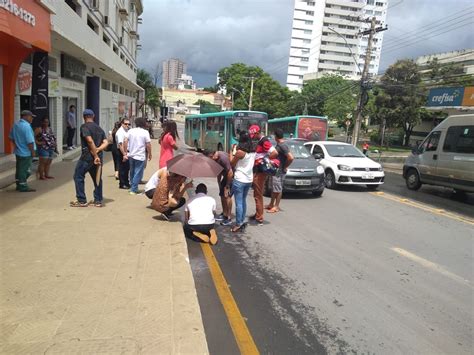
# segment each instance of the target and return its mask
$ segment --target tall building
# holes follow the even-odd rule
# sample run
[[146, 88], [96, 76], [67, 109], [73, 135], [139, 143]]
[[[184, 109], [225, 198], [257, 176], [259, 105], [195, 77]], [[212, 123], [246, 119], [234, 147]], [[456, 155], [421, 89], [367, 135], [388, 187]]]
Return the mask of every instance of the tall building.
[[180, 79], [183, 74], [186, 74], [187, 68], [185, 63], [179, 59], [175, 58], [173, 58], [163, 61], [162, 65], [163, 69], [162, 74], [162, 86], [165, 88], [173, 88], [177, 80]]
[[[44, 100], [43, 105], [47, 108], [52, 128], [57, 137], [59, 151], [62, 155], [62, 146], [66, 139], [65, 135], [67, 111], [71, 105], [76, 106], [76, 123], [78, 127], [83, 122], [81, 113], [86, 108], [93, 108], [97, 122], [106, 132], [113, 129], [114, 122], [125, 116], [134, 117], [136, 110], [137, 95], [144, 90], [136, 84], [138, 40], [138, 26], [143, 9], [142, 0], [66, 0], [62, 1], [50, 0], [14, 1], [15, 5], [21, 8], [23, 15], [19, 16], [10, 1], [4, 7], [0, 0], [0, 84], [3, 88], [0, 100], [0, 155], [12, 153], [12, 146], [8, 140], [8, 133], [15, 120], [19, 120], [20, 111], [32, 108], [35, 86], [37, 79], [33, 73], [40, 67], [44, 72], [42, 76], [48, 89], [48, 95], [36, 95]], [[33, 65], [32, 54], [39, 51], [47, 52], [48, 66]], [[75, 145], [80, 145], [79, 130], [76, 130]]]
[[[368, 41], [368, 36], [359, 36], [358, 32], [370, 28], [370, 23], [359, 21], [376, 17], [378, 25], [385, 24], [388, 0], [295, 0], [295, 4], [287, 79], [287, 87], [292, 90], [301, 90], [304, 80], [317, 78], [326, 73], [338, 73], [352, 79], [359, 79], [363, 68]], [[374, 36], [369, 73], [375, 75], [378, 71], [383, 36], [383, 32], [379, 32]]]
[[196, 90], [196, 84], [193, 80], [192, 76], [186, 74], [182, 74], [181, 77], [176, 80], [174, 84], [174, 87], [180, 90]]

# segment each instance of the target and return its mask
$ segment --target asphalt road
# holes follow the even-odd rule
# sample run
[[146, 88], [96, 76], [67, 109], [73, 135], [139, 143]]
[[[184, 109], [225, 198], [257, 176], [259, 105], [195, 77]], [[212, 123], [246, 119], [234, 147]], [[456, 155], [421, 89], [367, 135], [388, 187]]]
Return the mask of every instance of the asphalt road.
[[[460, 202], [446, 189], [426, 187], [417, 192], [407, 191], [400, 175], [388, 174], [386, 185], [381, 188], [385, 195], [376, 195], [362, 188], [343, 188], [336, 191], [326, 190], [321, 198], [296, 195], [286, 196], [282, 202], [283, 212], [267, 216], [267, 223], [261, 227], [250, 225], [245, 234], [231, 235], [226, 228], [219, 228], [220, 242], [213, 250], [252, 335], [261, 353], [284, 354], [349, 353], [406, 354], [473, 353], [473, 292], [474, 278], [473, 245], [474, 225], [436, 212], [441, 209], [473, 217], [473, 196]], [[189, 240], [188, 245], [211, 354], [238, 353], [238, 349], [216, 293], [199, 245]], [[388, 194], [427, 204], [420, 209], [383, 196]], [[217, 197], [213, 179], [207, 181], [211, 188], [210, 194]], [[249, 213], [254, 212], [253, 200], [249, 198]]]
[[[256, 345], [261, 353], [282, 354], [366, 353], [383, 354], [471, 354], [474, 346], [474, 225], [464, 222], [463, 218], [474, 218], [474, 193], [461, 197], [444, 188], [424, 186], [418, 191], [408, 191], [401, 175], [386, 172], [386, 182], [380, 189], [383, 195], [369, 193], [364, 187], [344, 187], [335, 191], [326, 189], [321, 199], [305, 195], [287, 195], [282, 201], [282, 213], [267, 215], [265, 226], [250, 225], [244, 234], [230, 235], [228, 227], [218, 227], [219, 244], [212, 248]], [[200, 246], [197, 242], [188, 241], [188, 248], [209, 347], [211, 354], [240, 354], [230, 325], [216, 291]], [[206, 179], [211, 194], [219, 201], [215, 179]], [[251, 191], [248, 200], [249, 214], [253, 213], [254, 207]]]

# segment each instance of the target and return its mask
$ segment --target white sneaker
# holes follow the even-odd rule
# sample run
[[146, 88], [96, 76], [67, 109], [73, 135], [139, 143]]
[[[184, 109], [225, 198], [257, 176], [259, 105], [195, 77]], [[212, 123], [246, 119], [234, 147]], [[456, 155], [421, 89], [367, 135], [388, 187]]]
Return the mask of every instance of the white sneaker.
[[67, 147], [67, 150], [71, 150], [75, 149], [71, 146], [72, 147]]

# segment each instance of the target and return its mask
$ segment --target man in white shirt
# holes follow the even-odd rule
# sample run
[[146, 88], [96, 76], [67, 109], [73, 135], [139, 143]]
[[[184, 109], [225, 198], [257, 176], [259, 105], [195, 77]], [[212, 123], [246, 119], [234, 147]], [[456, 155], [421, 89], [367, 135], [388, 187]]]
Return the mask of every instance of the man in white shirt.
[[198, 238], [204, 242], [210, 243], [213, 245], [217, 243], [217, 234], [214, 228], [215, 224], [215, 220], [214, 213], [216, 209], [216, 202], [213, 197], [207, 196], [207, 189], [206, 185], [201, 183], [195, 188], [196, 196], [189, 202], [185, 205], [185, 217], [184, 232], [186, 237], [193, 239], [193, 237]]
[[136, 127], [128, 131], [126, 137], [125, 136], [124, 150], [128, 152], [127, 156], [130, 166], [130, 175], [131, 185], [129, 194], [136, 195], [139, 193], [138, 189], [138, 185], [142, 180], [146, 162], [152, 160], [152, 152], [150, 135], [146, 127], [146, 122], [144, 118], [136, 118], [135, 123]]
[[124, 148], [124, 142], [128, 131], [130, 127], [130, 120], [127, 118], [123, 118], [121, 121], [121, 127], [117, 131], [115, 135], [117, 146], [119, 153], [119, 189], [130, 189], [129, 173], [130, 169], [129, 162], [127, 156], [127, 152]]

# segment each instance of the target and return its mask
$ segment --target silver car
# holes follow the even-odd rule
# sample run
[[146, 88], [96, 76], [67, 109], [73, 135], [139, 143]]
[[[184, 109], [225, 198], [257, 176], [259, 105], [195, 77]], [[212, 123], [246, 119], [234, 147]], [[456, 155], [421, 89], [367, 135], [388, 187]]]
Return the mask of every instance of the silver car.
[[[284, 141], [288, 146], [294, 158], [294, 160], [288, 169], [283, 182], [283, 192], [311, 192], [316, 198], [322, 195], [325, 187], [324, 178], [324, 169], [316, 159], [311, 155], [303, 144], [301, 140], [293, 139], [289, 139]], [[265, 195], [269, 196], [271, 193], [271, 189], [270, 178], [268, 178], [265, 185]], [[271, 142], [275, 145], [274, 141]]]
[[403, 177], [405, 178], [407, 187], [412, 190], [417, 190], [424, 184], [443, 186], [452, 188], [456, 191], [461, 192], [474, 192], [474, 114], [467, 114], [447, 117], [442, 123], [435, 127], [420, 145], [413, 149], [412, 153], [406, 160], [403, 169]]

